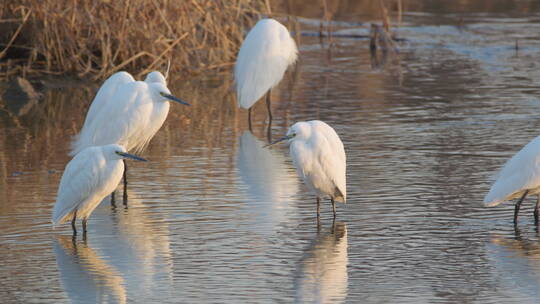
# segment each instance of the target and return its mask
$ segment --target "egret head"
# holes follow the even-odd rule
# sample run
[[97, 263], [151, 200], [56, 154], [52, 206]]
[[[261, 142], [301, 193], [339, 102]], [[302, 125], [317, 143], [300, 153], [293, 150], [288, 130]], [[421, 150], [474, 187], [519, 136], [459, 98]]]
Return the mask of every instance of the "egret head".
[[267, 145], [268, 146], [287, 140], [289, 144], [293, 142], [295, 140], [306, 140], [310, 137], [311, 133], [311, 129], [310, 125], [306, 122], [298, 122], [291, 126], [286, 134], [287, 135]]
[[289, 142], [296, 139], [297, 140], [307, 140], [311, 135], [311, 127], [309, 123], [305, 122], [298, 122], [289, 128], [289, 129], [286, 136], [288, 137]]
[[110, 145], [104, 146], [105, 153], [109, 153], [110, 156], [114, 159], [132, 159], [140, 161], [147, 161], [147, 160], [138, 156], [127, 153], [127, 152], [124, 146], [116, 144], [112, 144]]
[[151, 90], [152, 97], [154, 100], [163, 101], [173, 101], [184, 105], [188, 105], [189, 106], [190, 104], [172, 95], [168, 88], [167, 88], [165, 84], [159, 83], [150, 83], [149, 86]]
[[144, 81], [144, 82], [149, 83], [161, 83], [166, 85], [166, 79], [164, 75], [161, 72], [157, 71], [153, 71], [147, 75]]

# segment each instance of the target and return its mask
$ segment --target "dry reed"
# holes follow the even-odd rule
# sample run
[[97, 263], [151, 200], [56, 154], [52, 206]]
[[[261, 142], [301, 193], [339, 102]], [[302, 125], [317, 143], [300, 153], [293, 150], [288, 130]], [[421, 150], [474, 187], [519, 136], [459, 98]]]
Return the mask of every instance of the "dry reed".
[[119, 70], [127, 70], [139, 76], [153, 69], [161, 69], [168, 60], [172, 61], [171, 72], [196, 73], [210, 69], [215, 69], [232, 65], [246, 26], [251, 26], [260, 13], [267, 12], [268, 3], [263, 0], [105, 0], [82, 1], [63, 0], [12, 0], [0, 5], [0, 78], [31, 74], [72, 75], [102, 79]]

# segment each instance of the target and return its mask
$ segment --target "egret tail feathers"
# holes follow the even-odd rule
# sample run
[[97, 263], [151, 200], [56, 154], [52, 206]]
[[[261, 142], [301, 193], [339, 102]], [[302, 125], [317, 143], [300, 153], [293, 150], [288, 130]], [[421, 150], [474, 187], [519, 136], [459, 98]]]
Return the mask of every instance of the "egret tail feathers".
[[485, 207], [493, 207], [498, 205], [504, 202], [504, 200], [498, 199], [500, 200], [496, 200], [490, 201], [486, 200], [485, 199], [483, 203]]
[[65, 210], [64, 212], [54, 212], [52, 219], [52, 224], [54, 229], [55, 228], [60, 225], [66, 222], [70, 219], [74, 217], [73, 216], [74, 211], [68, 212], [66, 214]]
[[340, 191], [338, 187], [336, 187], [334, 191], [334, 200], [342, 203], [346, 203], [346, 196]]

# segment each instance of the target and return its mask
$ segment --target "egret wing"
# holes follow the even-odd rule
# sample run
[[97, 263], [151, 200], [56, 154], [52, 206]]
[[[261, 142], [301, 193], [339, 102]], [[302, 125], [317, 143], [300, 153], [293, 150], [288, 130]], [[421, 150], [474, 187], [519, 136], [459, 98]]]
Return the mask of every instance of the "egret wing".
[[104, 165], [104, 160], [98, 147], [92, 147], [82, 151], [75, 156], [67, 165], [62, 176], [57, 196], [56, 203], [54, 207], [52, 220], [54, 225], [58, 225], [68, 220], [72, 213], [94, 190], [98, 188], [99, 181], [98, 174], [99, 169]]
[[[316, 135], [316, 141], [314, 149], [318, 152], [316, 158], [319, 162], [322, 169], [328, 177], [335, 184], [344, 203], [346, 200], [346, 156], [343, 144], [335, 130], [325, 123], [321, 121], [311, 121], [310, 123]], [[335, 197], [339, 199], [339, 194]]]
[[107, 79], [100, 88], [90, 106], [85, 119], [83, 126], [79, 135], [76, 135], [72, 144], [72, 151], [70, 155], [75, 155], [80, 149], [78, 148], [79, 144], [78, 142], [81, 133], [85, 133], [85, 128], [87, 128], [90, 126], [91, 122], [95, 120], [98, 114], [105, 106], [107, 104], [114, 101], [113, 97], [116, 92], [118, 88], [127, 83], [134, 82], [134, 78], [128, 73], [123, 71], [114, 74]]
[[495, 206], [503, 202], [514, 198], [524, 191], [534, 189], [540, 187], [540, 136], [534, 139], [525, 146], [510, 159], [504, 166], [498, 175], [497, 179], [484, 199], [485, 206]]
[[112, 98], [118, 89], [122, 85], [130, 82], [134, 82], [136, 80], [128, 73], [123, 71], [114, 74], [108, 78], [100, 88], [97, 93], [88, 111], [87, 115], [85, 119], [85, 125], [89, 122], [93, 120], [95, 117], [101, 110], [107, 102], [115, 100]]
[[92, 121], [88, 127], [83, 129], [75, 145], [74, 151], [77, 152], [87, 147], [97, 145], [103, 145], [116, 143], [124, 146], [129, 150], [129, 141], [130, 133], [142, 122], [146, 121], [145, 116], [140, 112], [142, 111], [140, 103], [145, 101], [139, 97], [147, 90], [147, 85], [143, 82], [138, 81], [125, 84], [120, 86], [112, 98], [113, 102], [108, 103], [107, 107], [102, 108], [97, 117]]

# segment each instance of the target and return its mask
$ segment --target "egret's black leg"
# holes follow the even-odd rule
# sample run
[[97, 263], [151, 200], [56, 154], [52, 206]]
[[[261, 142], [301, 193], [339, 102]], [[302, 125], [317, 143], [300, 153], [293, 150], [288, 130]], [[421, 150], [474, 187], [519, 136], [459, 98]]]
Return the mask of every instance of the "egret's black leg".
[[114, 190], [111, 194], [111, 206], [114, 208], [116, 208], [115, 199], [115, 192]]
[[267, 108], [269, 119], [269, 123], [271, 124], [273, 117], [272, 118], [271, 105], [271, 89], [269, 89], [267, 93], [266, 100]]
[[83, 234], [84, 235], [86, 234], [87, 230], [87, 220], [86, 218], [82, 220]]
[[522, 197], [519, 200], [516, 204], [515, 206], [514, 219], [514, 225], [518, 224], [517, 223], [518, 214], [520, 209], [521, 204], [524, 199], [527, 195], [528, 194], [528, 190], [526, 190]]
[[73, 236], [76, 236], [77, 234], [76, 225], [75, 227], [76, 221], [76, 212], [77, 214], [76, 210], [73, 215], [73, 216], [71, 224], [73, 231]]
[[124, 184], [123, 201], [124, 206], [127, 206], [128, 199], [127, 188], [128, 183], [127, 180], [127, 171], [128, 169], [126, 160], [125, 159], [123, 160], [124, 164], [124, 172], [123, 176]]
[[248, 121], [249, 129], [252, 133], [253, 131], [252, 132], [252, 127], [251, 116], [252, 108], [250, 107], [248, 110]]
[[331, 200], [333, 211], [333, 216], [335, 220], [336, 217], [336, 211], [334, 198], [331, 198]]
[[534, 212], [535, 225], [538, 226], [539, 224], [539, 219], [540, 199], [540, 195], [539, 193], [537, 200], [537, 201]]
[[317, 220], [319, 220], [320, 216], [320, 199], [321, 198], [317, 197]]

